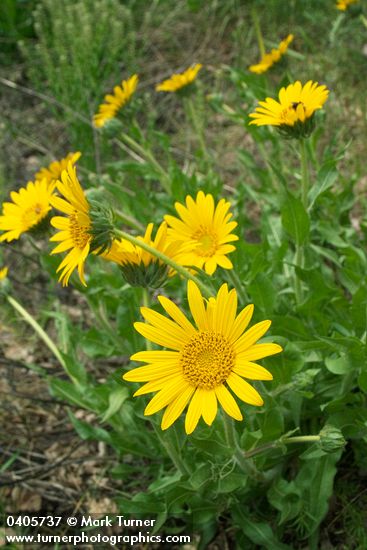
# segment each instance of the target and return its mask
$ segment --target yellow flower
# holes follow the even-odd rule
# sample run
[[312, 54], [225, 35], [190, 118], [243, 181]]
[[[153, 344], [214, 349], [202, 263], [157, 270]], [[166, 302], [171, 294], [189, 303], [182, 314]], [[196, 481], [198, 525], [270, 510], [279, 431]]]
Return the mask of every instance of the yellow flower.
[[60, 179], [62, 172], [66, 169], [69, 162], [73, 165], [77, 162], [81, 155], [81, 152], [77, 152], [73, 153], [70, 153], [64, 158], [58, 161], [51, 162], [51, 163], [47, 168], [43, 168], [38, 171], [35, 176], [35, 179], [38, 180], [46, 179], [48, 184], [52, 184], [56, 181]]
[[316, 110], [321, 109], [328, 97], [329, 91], [325, 85], [318, 85], [318, 83], [310, 80], [304, 85], [299, 81], [282, 88], [279, 92], [279, 102], [269, 97], [264, 101], [259, 102], [260, 106], [256, 108], [255, 112], [248, 115], [253, 119], [250, 123], [258, 126], [267, 125], [277, 126], [281, 130], [292, 133], [294, 128], [295, 136], [298, 132], [305, 136], [309, 134], [313, 129], [312, 122], [312, 116]]
[[135, 91], [138, 83], [138, 76], [135, 74], [127, 80], [123, 80], [120, 86], [115, 86], [114, 89], [113, 94], [108, 94], [104, 97], [106, 103], [100, 104], [98, 113], [93, 116], [93, 123], [96, 128], [103, 127], [106, 123], [106, 122], [115, 117], [118, 111], [128, 102]]
[[294, 34], [289, 34], [285, 39], [281, 41], [277, 49], [272, 49], [270, 53], [265, 53], [258, 64], [252, 65], [248, 68], [251, 72], [259, 74], [266, 72], [272, 65], [279, 61], [284, 54], [288, 48], [289, 44], [294, 40]]
[[233, 214], [229, 212], [230, 203], [222, 198], [216, 206], [212, 194], [205, 195], [203, 191], [199, 191], [195, 200], [190, 196], [186, 196], [186, 207], [176, 201], [175, 207], [181, 219], [169, 215], [163, 216], [170, 228], [168, 234], [170, 241], [181, 245], [181, 249], [175, 259], [180, 265], [202, 268], [210, 275], [214, 273], [218, 265], [226, 269], [232, 269], [233, 265], [226, 255], [235, 250], [234, 246], [227, 243], [238, 240], [237, 236], [230, 232], [237, 226], [237, 222], [229, 221]]
[[6, 278], [8, 273], [8, 267], [3, 267], [5, 268], [0, 269], [0, 281]]
[[360, 0], [337, 0], [336, 7], [338, 9], [341, 11], [346, 11], [348, 7], [352, 4], [356, 3]]
[[242, 420], [242, 414], [230, 390], [240, 399], [246, 403], [259, 406], [263, 404], [261, 396], [244, 378], [251, 380], [272, 380], [271, 373], [253, 361], [281, 352], [282, 348], [278, 344], [269, 343], [255, 344], [269, 328], [272, 321], [262, 321], [246, 331], [253, 312], [253, 305], [249, 305], [236, 316], [237, 308], [237, 290], [228, 291], [227, 283], [222, 285], [216, 297], [205, 302], [196, 284], [189, 280], [188, 285], [188, 302], [196, 327], [190, 322], [174, 302], [163, 296], [157, 297], [171, 319], [145, 307], [141, 308], [141, 312], [147, 323], [135, 323], [135, 329], [147, 339], [161, 346], [168, 348], [168, 351], [144, 351], [134, 354], [130, 359], [147, 363], [147, 365], [135, 369], [122, 376], [125, 380], [133, 382], [148, 382], [133, 395], [141, 395], [152, 392], [158, 392], [151, 400], [145, 410], [144, 415], [151, 415], [166, 407], [161, 424], [162, 430], [166, 429], [174, 423], [190, 401], [185, 421], [185, 428], [187, 435], [193, 432], [201, 416], [207, 425], [211, 425], [217, 414], [218, 402], [227, 414], [237, 420]]
[[182, 73], [174, 74], [168, 79], [164, 81], [156, 86], [156, 91], [175, 92], [188, 85], [192, 83], [196, 78], [199, 71], [202, 67], [202, 64], [194, 64]]
[[[168, 276], [174, 275], [174, 270], [170, 269], [164, 263], [148, 252], [124, 239], [119, 240], [114, 240], [110, 249], [103, 257], [108, 260], [114, 261], [121, 266], [122, 272], [126, 280], [133, 286], [140, 286], [144, 287], [157, 288], [161, 286]], [[152, 238], [153, 223], [149, 223], [146, 229], [145, 235], [136, 238], [149, 245], [158, 251], [173, 259], [176, 256], [178, 249], [177, 243], [169, 242], [167, 238], [167, 225], [164, 221], [159, 227], [153, 240]]]
[[89, 213], [90, 207], [82, 188], [78, 180], [75, 167], [69, 162], [66, 170], [64, 170], [61, 176], [61, 181], [57, 181], [57, 188], [59, 192], [64, 198], [53, 196], [51, 202], [54, 207], [68, 216], [56, 216], [51, 219], [51, 225], [60, 230], [58, 233], [52, 236], [50, 240], [60, 242], [53, 250], [51, 254], [59, 253], [70, 250], [59, 266], [57, 272], [61, 272], [59, 279], [65, 287], [66, 286], [73, 271], [77, 268], [81, 282], [86, 286], [84, 275], [84, 263], [90, 251], [92, 238], [90, 233], [91, 225]]
[[10, 195], [13, 202], [7, 202], [3, 203], [3, 213], [0, 217], [0, 230], [7, 231], [0, 236], [0, 242], [6, 241], [9, 242], [16, 239], [19, 239], [20, 235], [36, 227], [47, 215], [51, 208], [51, 199], [54, 188], [53, 184], [49, 185], [45, 178], [41, 181], [29, 182], [25, 188], [20, 188], [19, 191], [12, 191]]

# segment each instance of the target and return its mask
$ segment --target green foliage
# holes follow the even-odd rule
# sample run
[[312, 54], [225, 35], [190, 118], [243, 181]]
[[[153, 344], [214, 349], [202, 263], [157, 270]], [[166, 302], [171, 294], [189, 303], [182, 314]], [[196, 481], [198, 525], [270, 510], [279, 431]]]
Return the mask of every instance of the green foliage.
[[118, 83], [129, 74], [135, 49], [135, 36], [131, 31], [131, 13], [129, 8], [123, 5], [117, 0], [62, 0], [56, 3], [51, 0], [41, 0], [37, 5], [33, 15], [37, 41], [34, 45], [28, 41], [23, 41], [20, 45], [23, 54], [28, 62], [30, 79], [36, 89], [51, 96], [61, 104], [61, 108], [54, 111], [68, 126], [73, 147], [84, 151], [83, 160], [87, 166], [95, 167], [100, 153], [98, 147], [98, 139], [91, 126], [92, 117], [108, 88]]
[[0, 4], [0, 38], [2, 46], [0, 56], [0, 62], [8, 64], [14, 61], [17, 46], [17, 42], [23, 39], [28, 39], [34, 36], [33, 25], [32, 11], [36, 4], [36, 0], [3, 0]]

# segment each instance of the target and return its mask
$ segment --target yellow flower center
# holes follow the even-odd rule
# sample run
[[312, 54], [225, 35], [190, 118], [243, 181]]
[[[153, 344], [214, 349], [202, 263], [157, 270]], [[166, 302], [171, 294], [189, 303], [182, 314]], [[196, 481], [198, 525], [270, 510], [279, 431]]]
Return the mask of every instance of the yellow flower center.
[[229, 376], [235, 364], [235, 353], [228, 341], [223, 335], [217, 333], [204, 331], [192, 337], [182, 350], [180, 358], [180, 364], [183, 370], [184, 377], [191, 385], [209, 390], [221, 385]]
[[214, 255], [218, 247], [218, 239], [216, 234], [204, 228], [200, 228], [192, 237], [199, 245], [195, 248], [195, 251], [199, 256], [210, 257]]
[[75, 210], [75, 212], [69, 216], [69, 228], [74, 247], [78, 248], [83, 249], [87, 243], [91, 238], [91, 236], [89, 232], [90, 226], [88, 218], [84, 215]]
[[36, 203], [24, 211], [22, 217], [22, 221], [25, 228], [30, 228], [39, 223], [41, 219], [45, 216], [48, 210], [49, 209], [45, 210], [41, 203]]

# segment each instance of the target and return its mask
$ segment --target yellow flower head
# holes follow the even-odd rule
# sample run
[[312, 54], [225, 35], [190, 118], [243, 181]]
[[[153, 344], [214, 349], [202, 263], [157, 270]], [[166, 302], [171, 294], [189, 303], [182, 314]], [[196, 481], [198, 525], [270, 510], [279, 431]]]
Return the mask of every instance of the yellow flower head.
[[[115, 262], [121, 266], [122, 272], [126, 280], [133, 286], [138, 286], [154, 288], [160, 287], [166, 279], [167, 275], [172, 276], [175, 270], [169, 269], [164, 263], [148, 252], [124, 239], [113, 241], [111, 248], [107, 253], [103, 255], [104, 258]], [[167, 225], [164, 221], [159, 227], [153, 240], [152, 235], [153, 223], [149, 223], [146, 229], [145, 235], [137, 238], [167, 256], [173, 258], [177, 255], [178, 249], [177, 243], [169, 242], [167, 238]]]
[[0, 218], [0, 230], [5, 231], [0, 237], [0, 242], [6, 241], [9, 242], [16, 239], [19, 239], [20, 235], [36, 227], [47, 215], [51, 208], [51, 199], [54, 188], [53, 184], [49, 185], [46, 179], [41, 180], [43, 181], [28, 182], [27, 186], [16, 191], [12, 191], [10, 195], [13, 202], [7, 202], [3, 203], [3, 212]]
[[66, 169], [69, 162], [73, 165], [77, 162], [81, 155], [81, 152], [76, 152], [74, 153], [70, 153], [64, 158], [58, 161], [51, 162], [51, 163], [47, 168], [43, 168], [38, 171], [35, 176], [35, 179], [38, 180], [46, 179], [48, 184], [52, 184], [59, 180], [64, 169]]
[[279, 92], [279, 102], [269, 97], [264, 101], [260, 101], [258, 106], [254, 112], [249, 115], [253, 119], [250, 123], [258, 126], [267, 125], [272, 125], [297, 137], [299, 132], [303, 136], [309, 135], [313, 128], [313, 124], [312, 117], [315, 111], [322, 108], [328, 97], [329, 91], [325, 85], [318, 85], [318, 83], [310, 80], [304, 85], [299, 81], [282, 88]]
[[0, 281], [4, 280], [7, 276], [8, 272], [8, 267], [3, 267], [5, 268], [0, 269]]
[[336, 8], [340, 10], [341, 11], [346, 11], [349, 6], [353, 4], [358, 2], [360, 0], [337, 0], [336, 4]]
[[186, 196], [186, 207], [180, 203], [176, 202], [175, 207], [181, 219], [168, 215], [164, 217], [170, 228], [168, 234], [169, 240], [182, 246], [175, 260], [182, 265], [203, 268], [210, 275], [214, 273], [218, 265], [226, 269], [232, 269], [233, 265], [226, 255], [235, 250], [234, 246], [228, 243], [238, 240], [237, 236], [230, 232], [237, 226], [237, 222], [229, 221], [233, 214], [229, 212], [230, 203], [222, 198], [216, 206], [212, 194], [205, 195], [203, 191], [199, 191], [195, 200], [190, 196]]
[[115, 86], [114, 89], [113, 94], [108, 94], [104, 97], [106, 103], [100, 104], [98, 113], [93, 116], [93, 123], [96, 128], [103, 127], [109, 120], [114, 118], [120, 109], [128, 102], [135, 91], [138, 83], [138, 76], [135, 74], [127, 80], [123, 80], [120, 86]]
[[51, 219], [51, 225], [58, 229], [58, 233], [51, 237], [50, 241], [55, 241], [60, 243], [52, 250], [51, 254], [59, 253], [69, 250], [69, 252], [58, 267], [57, 272], [61, 272], [59, 279], [65, 287], [66, 286], [73, 271], [77, 268], [81, 282], [86, 286], [84, 275], [84, 264], [90, 251], [92, 238], [90, 233], [91, 225], [89, 213], [90, 207], [82, 188], [78, 180], [75, 167], [69, 162], [66, 170], [62, 171], [61, 180], [57, 182], [57, 189], [62, 197], [53, 196], [51, 203], [57, 209], [66, 214], [66, 216], [56, 216]]
[[192, 83], [196, 78], [198, 73], [202, 67], [202, 64], [194, 64], [182, 73], [174, 74], [168, 79], [164, 81], [156, 86], [156, 91], [175, 92], [188, 85]]
[[185, 421], [185, 428], [187, 435], [193, 432], [201, 416], [207, 425], [211, 425], [217, 414], [218, 402], [227, 414], [237, 420], [242, 420], [242, 414], [230, 390], [240, 399], [246, 403], [259, 406], [263, 404], [261, 396], [244, 378], [251, 380], [272, 380], [271, 372], [253, 362], [259, 359], [279, 353], [283, 350], [279, 345], [271, 343], [255, 344], [269, 328], [272, 321], [265, 320], [246, 330], [253, 314], [253, 305], [249, 305], [237, 315], [237, 294], [235, 289], [228, 291], [227, 283], [222, 285], [216, 297], [205, 302], [196, 283], [188, 281], [188, 300], [195, 327], [174, 303], [164, 296], [157, 297], [170, 319], [146, 307], [141, 308], [141, 312], [147, 323], [138, 322], [134, 325], [136, 330], [149, 340], [169, 350], [144, 351], [134, 354], [131, 359], [148, 363], [123, 375], [124, 380], [135, 382], [147, 382], [134, 395], [141, 395], [152, 392], [157, 392], [145, 409], [145, 415], [151, 415], [166, 407], [161, 424], [162, 430], [166, 429], [174, 423], [189, 403]]
[[294, 34], [289, 34], [285, 39], [281, 41], [277, 49], [272, 49], [271, 52], [264, 54], [258, 64], [251, 65], [249, 68], [250, 71], [254, 73], [261, 74], [265, 72], [274, 64], [279, 61], [284, 54], [288, 48], [289, 44], [294, 40]]

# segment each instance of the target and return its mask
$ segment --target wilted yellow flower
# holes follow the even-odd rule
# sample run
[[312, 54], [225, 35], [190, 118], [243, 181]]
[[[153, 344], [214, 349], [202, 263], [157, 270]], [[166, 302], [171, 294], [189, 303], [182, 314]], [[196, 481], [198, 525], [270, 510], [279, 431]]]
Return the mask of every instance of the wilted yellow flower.
[[271, 52], [264, 54], [258, 64], [250, 65], [249, 69], [251, 72], [259, 74], [266, 72], [273, 64], [279, 61], [284, 54], [288, 48], [289, 44], [294, 40], [294, 34], [289, 34], [285, 39], [281, 41], [278, 47], [271, 50]]
[[174, 260], [182, 265], [203, 268], [210, 275], [214, 273], [218, 265], [226, 269], [232, 269], [233, 265], [226, 255], [235, 250], [234, 246], [228, 243], [238, 240], [237, 236], [231, 233], [238, 223], [230, 220], [233, 214], [229, 212], [230, 203], [222, 198], [216, 206], [212, 194], [205, 195], [203, 191], [199, 191], [195, 200], [190, 196], [186, 196], [186, 207], [178, 202], [174, 203], [180, 219], [170, 215], [163, 216], [169, 226], [168, 236], [170, 241], [181, 245], [181, 249]]
[[338, 9], [341, 11], [346, 11], [349, 6], [353, 4], [358, 2], [360, 0], [337, 0], [336, 7]]
[[12, 191], [10, 195], [13, 202], [7, 202], [3, 203], [3, 213], [0, 217], [0, 230], [7, 231], [0, 236], [0, 242], [6, 241], [9, 242], [19, 238], [21, 234], [29, 231], [37, 226], [47, 215], [51, 208], [51, 199], [54, 188], [54, 184], [49, 185], [45, 178], [41, 181], [29, 182], [25, 188], [20, 188], [19, 191]]
[[48, 184], [53, 184], [56, 180], [60, 179], [62, 173], [67, 167], [68, 163], [71, 163], [73, 165], [77, 162], [81, 155], [81, 152], [77, 152], [73, 153], [70, 153], [64, 158], [58, 161], [53, 161], [47, 168], [43, 168], [38, 171], [35, 176], [35, 179], [38, 180], [46, 179]]
[[168, 79], [164, 81], [156, 86], [156, 91], [175, 92], [188, 85], [192, 83], [196, 78], [199, 71], [202, 67], [202, 64], [194, 64], [182, 73], [174, 74]]
[[86, 286], [84, 275], [84, 265], [87, 257], [90, 251], [92, 238], [90, 232], [91, 226], [91, 222], [89, 214], [90, 206], [85, 196], [82, 188], [78, 180], [75, 167], [69, 162], [66, 170], [62, 171], [61, 180], [57, 182], [57, 188], [59, 192], [64, 198], [53, 196], [51, 203], [57, 209], [66, 214], [66, 216], [56, 216], [51, 219], [51, 225], [60, 230], [58, 233], [51, 237], [51, 241], [61, 242], [52, 250], [51, 254], [59, 253], [70, 250], [59, 266], [57, 272], [61, 271], [59, 279], [63, 286], [67, 286], [70, 277], [73, 271], [77, 268], [81, 282]]
[[135, 329], [147, 339], [169, 350], [144, 351], [134, 354], [130, 359], [147, 363], [147, 365], [130, 371], [123, 376], [125, 380], [135, 382], [147, 382], [134, 395], [141, 395], [153, 392], [157, 392], [146, 407], [144, 414], [151, 415], [166, 407], [161, 424], [162, 430], [166, 429], [174, 423], [189, 403], [185, 421], [185, 428], [187, 435], [194, 431], [201, 416], [207, 425], [211, 425], [217, 414], [218, 402], [229, 416], [237, 420], [242, 420], [242, 414], [230, 390], [240, 399], [246, 403], [258, 406], [264, 404], [261, 396], [244, 378], [251, 380], [269, 380], [273, 378], [270, 372], [253, 361], [279, 353], [283, 350], [279, 345], [271, 343], [255, 344], [269, 329], [271, 321], [267, 320], [256, 324], [246, 331], [253, 313], [253, 305], [248, 305], [237, 315], [237, 294], [235, 289], [228, 291], [227, 283], [222, 285], [216, 297], [205, 302], [195, 282], [188, 281], [188, 302], [196, 327], [190, 322], [174, 302], [163, 296], [157, 297], [170, 319], [146, 307], [141, 308], [141, 312], [147, 323], [138, 322], [134, 324]]
[[[109, 251], [102, 256], [106, 259], [113, 261], [121, 266], [122, 273], [131, 286], [138, 286], [156, 288], [162, 285], [167, 277], [174, 274], [174, 270], [170, 268], [155, 256], [140, 247], [133, 244], [125, 239], [114, 240]], [[167, 225], [164, 221], [159, 227], [153, 240], [152, 235], [153, 223], [149, 223], [146, 229], [145, 235], [136, 238], [149, 245], [158, 251], [173, 259], [177, 255], [178, 249], [177, 243], [170, 242], [167, 238]]]
[[0, 281], [6, 278], [8, 273], [8, 267], [3, 267], [5, 268], [0, 269]]
[[321, 109], [328, 97], [329, 91], [325, 85], [318, 85], [318, 83], [310, 80], [303, 87], [299, 80], [294, 83], [282, 88], [279, 92], [279, 102], [269, 97], [264, 101], [259, 102], [260, 106], [256, 108], [255, 112], [248, 115], [253, 119], [250, 123], [258, 126], [267, 125], [277, 126], [279, 129], [297, 137], [303, 137], [309, 134], [313, 130], [312, 117], [315, 111]]
[[93, 125], [98, 128], [105, 126], [106, 122], [115, 117], [118, 111], [128, 102], [135, 91], [138, 83], [138, 76], [135, 74], [127, 80], [123, 80], [120, 86], [115, 86], [112, 94], [108, 94], [104, 97], [106, 103], [100, 104], [98, 113], [93, 116]]

